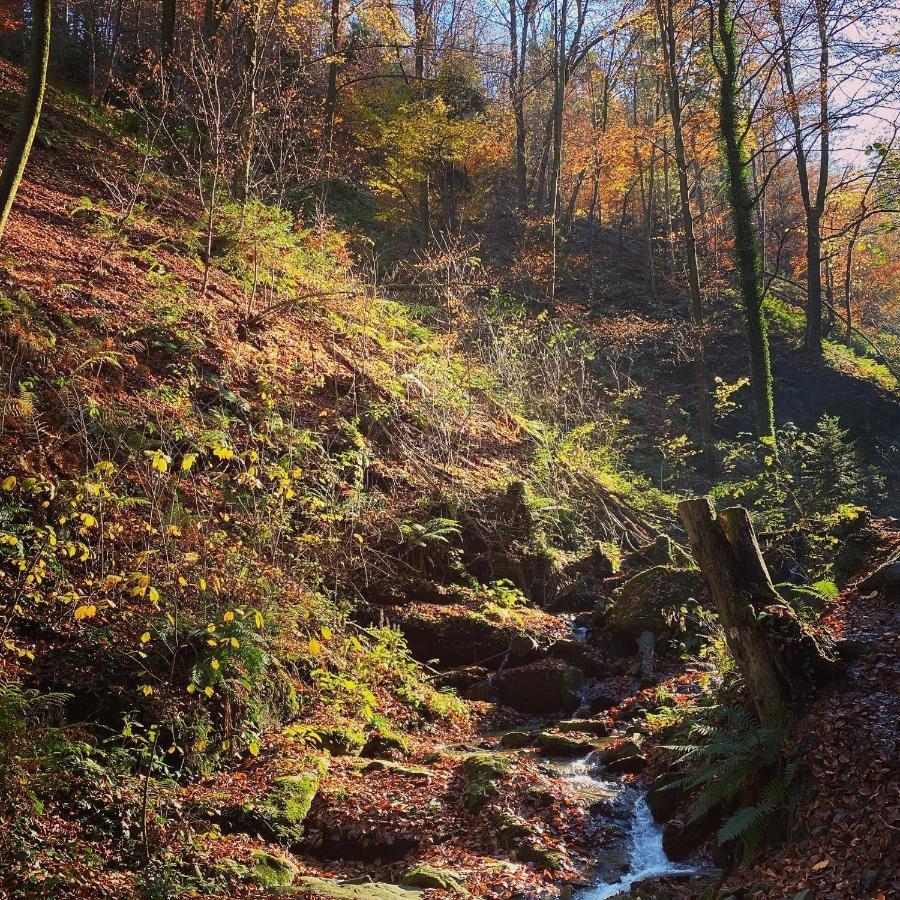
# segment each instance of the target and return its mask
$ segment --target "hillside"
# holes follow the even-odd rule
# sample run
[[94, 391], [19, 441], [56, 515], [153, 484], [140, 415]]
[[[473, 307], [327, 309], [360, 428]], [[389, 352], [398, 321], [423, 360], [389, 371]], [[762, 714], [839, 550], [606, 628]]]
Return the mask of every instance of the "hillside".
[[[616, 884], [635, 897], [886, 897], [899, 888], [900, 868], [887, 837], [896, 827], [896, 655], [896, 580], [864, 580], [896, 560], [896, 493], [879, 487], [896, 472], [900, 419], [896, 389], [872, 377], [855, 350], [823, 363], [798, 362], [796, 324], [784, 310], [773, 335], [779, 426], [799, 425], [785, 440], [782, 467], [752, 468], [740, 321], [730, 294], [715, 305], [710, 369], [724, 383], [716, 418], [724, 469], [716, 476], [696, 465], [684, 299], [674, 278], [649, 299], [639, 250], [621, 251], [611, 230], [593, 248], [608, 284], [588, 298], [581, 237], [572, 236], [556, 309], [537, 301], [546, 261], [540, 226], [530, 241], [488, 241], [460, 291], [437, 291], [421, 258], [373, 284], [366, 254], [374, 235], [251, 200], [220, 207], [211, 258], [205, 258], [205, 212], [184, 175], [157, 158], [152, 166], [129, 115], [91, 103], [59, 84], [50, 89], [39, 136], [0, 248], [0, 357], [5, 387], [0, 422], [0, 897], [171, 897], [526, 898], [603, 897]], [[808, 763], [785, 832], [795, 844], [761, 844], [757, 862], [740, 869], [741, 845], [714, 837], [734, 808], [692, 831], [691, 792], [653, 809], [665, 872], [636, 866], [633, 823], [655, 778], [671, 778], [679, 725], [705, 727], [704, 710], [737, 701], [739, 680], [674, 508], [680, 496], [705, 492], [752, 507], [773, 576], [809, 629], [819, 629], [847, 670], [799, 712], [785, 754]], [[2, 62], [2, 117], [12, 117], [23, 73]], [[867, 832], [861, 806], [884, 830]]]

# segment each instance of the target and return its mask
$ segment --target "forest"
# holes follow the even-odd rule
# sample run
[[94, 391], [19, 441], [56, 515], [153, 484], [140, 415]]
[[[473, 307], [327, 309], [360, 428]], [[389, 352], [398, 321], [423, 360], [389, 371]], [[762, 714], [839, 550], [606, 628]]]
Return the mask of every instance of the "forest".
[[152, 900], [298, 897], [329, 900], [886, 900], [900, 893], [900, 3], [891, 0], [0, 0], [0, 900]]

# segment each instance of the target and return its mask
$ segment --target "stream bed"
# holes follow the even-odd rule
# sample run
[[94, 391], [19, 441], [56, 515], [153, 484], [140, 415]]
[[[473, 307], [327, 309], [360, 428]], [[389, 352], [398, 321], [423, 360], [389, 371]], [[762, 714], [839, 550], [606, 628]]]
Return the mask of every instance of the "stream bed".
[[648, 806], [643, 792], [615, 778], [604, 778], [592, 753], [585, 757], [568, 764], [560, 774], [580, 794], [604, 800], [609, 809], [618, 808], [622, 831], [622, 863], [626, 871], [616, 879], [612, 873], [607, 873], [613, 880], [605, 880], [577, 894], [577, 900], [604, 900], [628, 891], [632, 885], [647, 878], [675, 875], [685, 875], [698, 871], [694, 867], [670, 862], [663, 848], [662, 828], [655, 821]]

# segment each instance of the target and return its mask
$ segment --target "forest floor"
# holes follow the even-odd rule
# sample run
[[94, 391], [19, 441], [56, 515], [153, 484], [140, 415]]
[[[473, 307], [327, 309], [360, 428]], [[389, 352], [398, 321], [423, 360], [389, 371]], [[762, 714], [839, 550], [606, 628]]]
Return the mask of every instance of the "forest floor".
[[[235, 619], [234, 602], [265, 611], [267, 668], [298, 693], [303, 714], [243, 736], [236, 724], [255, 701], [249, 664], [216, 687], [201, 715], [187, 705], [183, 659], [168, 649], [169, 622], [149, 597], [122, 592], [83, 619], [67, 592], [18, 611], [3, 624], [2, 679], [70, 694], [68, 739], [80, 754], [70, 768], [52, 772], [47, 795], [26, 792], [0, 825], [0, 896], [69, 898], [310, 896], [403, 897], [395, 885], [420, 863], [452, 875], [473, 898], [558, 898], [621, 871], [628, 818], [605, 798], [578, 790], [546, 748], [584, 755], [594, 746], [617, 781], [643, 788], [662, 758], [650, 716], [663, 704], [686, 707], [698, 693], [704, 668], [679, 660], [662, 661], [655, 679], [641, 683], [636, 651], [613, 655], [599, 634], [589, 635], [581, 665], [590, 668], [587, 721], [554, 729], [562, 712], [528, 711], [529, 701], [566, 667], [573, 612], [590, 613], [597, 598], [565, 615], [530, 607], [499, 613], [452, 582], [446, 557], [421, 561], [394, 536], [469, 502], [469, 518], [482, 527], [495, 483], [521, 474], [534, 445], [516, 415], [478, 387], [453, 381], [468, 362], [451, 354], [396, 309], [337, 299], [272, 318], [259, 333], [242, 338], [247, 292], [235, 273], [214, 265], [209, 292], [200, 296], [203, 264], [184, 231], [200, 217], [177, 184], [154, 182], [151, 202], [126, 229], [100, 201], [133, 176], [134, 152], [108, 140], [110, 121], [63, 91], [50, 91], [45, 146], [36, 146], [2, 249], [2, 366], [11, 388], [3, 399], [0, 457], [5, 496], [27, 473], [67, 490], [108, 457], [122, 467], [121, 503], [104, 508], [118, 531], [99, 541], [104, 566], [119, 554], [128, 577], [147, 570], [180, 617], [196, 616], [191, 653]], [[854, 654], [846, 676], [800, 718], [791, 753], [806, 761], [808, 791], [797, 805], [789, 841], [717, 885], [708, 844], [693, 854], [709, 873], [642, 886], [633, 896], [805, 897], [886, 899], [900, 891], [897, 845], [898, 612], [895, 599], [850, 588], [834, 603], [826, 623]], [[622, 253], [607, 235], [602, 252], [609, 303], [598, 310], [583, 294], [583, 258], [575, 251], [560, 313], [609, 349], [613, 373], [646, 389], [632, 424], [632, 457], [657, 462], [655, 444], [673, 426], [668, 408], [691, 393], [678, 328], [646, 295], [639, 253]], [[303, 472], [294, 479], [307, 504], [291, 513], [304, 527], [302, 551], [284, 565], [253, 552], [275, 515], [252, 490], [259, 433], [276, 442], [287, 422], [303, 433]], [[880, 449], [898, 440], [897, 400], [855, 376], [828, 369], [828, 391], [794, 390], [780, 415], [817, 417], [848, 393]], [[153, 770], [156, 748], [129, 749], [136, 763], [127, 770], [99, 768], [95, 751], [119, 739], [130, 722], [160, 721], [161, 709], [186, 726], [200, 759], [194, 772], [173, 739], [171, 753], [185, 765]], [[326, 762], [301, 835], [277, 835], [251, 808], [313, 757]], [[346, 288], [349, 250], [325, 234], [308, 240], [311, 285]], [[323, 583], [364, 594], [368, 618], [355, 620], [300, 585], [296, 567]], [[454, 705], [437, 691], [433, 661], [453, 648], [443, 668], [478, 664]], [[404, 630], [416, 661], [366, 637], [380, 614]], [[165, 542], [139, 512], [176, 480]], [[516, 698], [525, 711], [491, 702], [499, 681], [533, 673]], [[519, 522], [503, 521], [499, 541], [478, 550], [501, 558], [522, 539]], [[732, 381], [741, 370], [737, 337], [717, 348], [716, 365]], [[323, 739], [356, 740], [352, 707], [365, 721], [364, 743], [321, 753]], [[205, 769], [206, 729], [227, 738], [211, 772]], [[73, 586], [96, 598], [93, 573], [72, 563]], [[379, 414], [389, 426], [361, 436], [347, 425]], [[31, 507], [27, 498], [4, 504], [3, 528]], [[623, 771], [613, 756], [637, 736], [638, 747]], [[21, 73], [4, 65], [2, 85], [14, 97]], [[294, 887], [253, 883], [263, 868]], [[90, 543], [91, 513], [84, 510], [78, 548]], [[202, 458], [190, 480], [182, 469], [187, 450]], [[540, 260], [511, 278], [541, 280]], [[423, 898], [454, 896], [459, 890], [421, 887]], [[788, 337], [778, 336], [776, 363], [786, 367]], [[301, 882], [308, 877], [330, 879], [329, 894]], [[232, 476], [226, 450], [248, 462]], [[339, 534], [353, 503], [364, 511]], [[505, 664], [522, 635], [525, 655]], [[170, 449], [164, 471], [146, 469]], [[24, 770], [37, 777], [41, 761], [28, 758]], [[509, 731], [526, 735], [511, 748]], [[53, 577], [69, 564], [53, 560]]]

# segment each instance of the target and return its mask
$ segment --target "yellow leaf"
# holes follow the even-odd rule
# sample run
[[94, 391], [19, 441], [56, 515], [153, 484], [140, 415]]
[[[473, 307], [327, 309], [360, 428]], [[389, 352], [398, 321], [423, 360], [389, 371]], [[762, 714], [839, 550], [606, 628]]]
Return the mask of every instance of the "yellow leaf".
[[220, 666], [219, 662], [217, 659], [213, 658], [210, 663], [212, 669], [214, 670], [218, 670]]
[[189, 453], [182, 458], [181, 466], [181, 470], [185, 472], [189, 471], [193, 465], [197, 458], [197, 454]]
[[97, 609], [95, 605], [92, 604], [88, 605], [82, 605], [76, 608], [74, 614], [75, 620], [80, 620], [93, 617], [96, 613]]
[[812, 867], [812, 871], [820, 871], [826, 868], [829, 864], [829, 859], [826, 858], [816, 863]]
[[94, 527], [97, 523], [97, 522], [94, 516], [88, 513], [81, 513], [81, 519], [84, 527], [89, 528]]
[[149, 631], [145, 631], [140, 637], [141, 643], [146, 643], [150, 641], [151, 637]]
[[17, 480], [15, 476], [10, 475], [3, 480], [2, 485], [3, 490], [8, 491], [12, 491], [15, 487], [17, 483]]
[[158, 603], [160, 598], [158, 590], [154, 587], [150, 587], [148, 593], [149, 599], [154, 603]]
[[141, 685], [140, 689], [144, 696], [149, 696], [153, 694], [153, 690], [152, 686], [148, 685]]
[[223, 620], [226, 622], [230, 622], [234, 620], [235, 616], [234, 611], [227, 611], [223, 616]]
[[248, 746], [248, 750], [251, 755], [255, 757], [258, 756], [260, 749], [259, 745], [255, 742], [251, 742]]
[[187, 686], [187, 692], [192, 694], [196, 691], [196, 687], [197, 686], [192, 683]]
[[232, 637], [230, 639], [231, 646], [236, 649], [240, 647], [239, 641], [236, 638]]
[[212, 697], [214, 693], [213, 688], [209, 686], [208, 686], [204, 688], [204, 694], [208, 697]]
[[331, 630], [326, 626], [321, 629], [321, 634], [324, 640], [330, 640], [333, 635]]
[[310, 653], [315, 656], [321, 654], [323, 648], [320, 642], [315, 639], [310, 639], [308, 647]]

